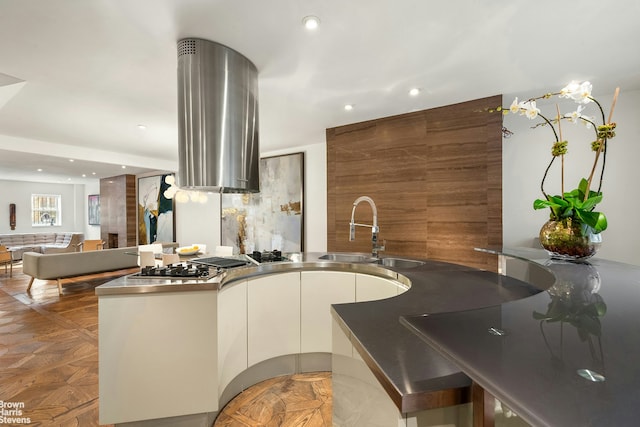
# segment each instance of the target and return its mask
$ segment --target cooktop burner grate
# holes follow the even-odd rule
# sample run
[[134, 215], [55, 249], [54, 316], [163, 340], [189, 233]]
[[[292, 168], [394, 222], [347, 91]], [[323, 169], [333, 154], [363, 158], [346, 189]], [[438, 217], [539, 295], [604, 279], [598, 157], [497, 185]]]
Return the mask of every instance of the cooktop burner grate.
[[159, 276], [167, 278], [208, 278], [210, 274], [209, 267], [204, 265], [193, 265], [190, 263], [179, 263], [175, 264], [171, 264], [167, 266], [152, 266], [142, 267], [139, 274], [134, 276], [140, 277]]

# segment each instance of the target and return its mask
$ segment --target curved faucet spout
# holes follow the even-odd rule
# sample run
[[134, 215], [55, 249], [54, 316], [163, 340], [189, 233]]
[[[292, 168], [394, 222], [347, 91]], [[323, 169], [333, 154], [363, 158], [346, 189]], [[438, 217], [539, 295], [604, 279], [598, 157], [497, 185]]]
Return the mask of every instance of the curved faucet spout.
[[[379, 231], [377, 220], [377, 209], [373, 199], [367, 196], [360, 196], [354, 201], [351, 215], [349, 241], [353, 241], [355, 238], [355, 227], [358, 226], [370, 227], [372, 230], [372, 240], [373, 248], [372, 252], [374, 256], [377, 256], [379, 250], [384, 250], [384, 246], [377, 246], [377, 235]], [[363, 202], [363, 201], [367, 202], [371, 207], [373, 215], [373, 221], [372, 225], [365, 224], [355, 223], [355, 210], [359, 203]]]

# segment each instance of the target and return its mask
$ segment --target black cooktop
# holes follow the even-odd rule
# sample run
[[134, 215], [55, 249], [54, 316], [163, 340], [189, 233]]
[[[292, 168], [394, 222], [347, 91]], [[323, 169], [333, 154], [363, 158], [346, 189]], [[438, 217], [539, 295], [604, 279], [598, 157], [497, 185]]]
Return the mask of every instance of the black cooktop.
[[190, 263], [177, 263], [175, 264], [171, 264], [167, 266], [152, 266], [142, 267], [138, 276], [138, 277], [157, 276], [177, 278], [208, 278], [210, 274], [209, 267], [205, 265], [194, 265]]
[[197, 264], [201, 264], [213, 267], [220, 268], [227, 268], [240, 267], [249, 264], [248, 261], [230, 258], [214, 257], [208, 257], [204, 258], [200, 258], [192, 259], [190, 262]]

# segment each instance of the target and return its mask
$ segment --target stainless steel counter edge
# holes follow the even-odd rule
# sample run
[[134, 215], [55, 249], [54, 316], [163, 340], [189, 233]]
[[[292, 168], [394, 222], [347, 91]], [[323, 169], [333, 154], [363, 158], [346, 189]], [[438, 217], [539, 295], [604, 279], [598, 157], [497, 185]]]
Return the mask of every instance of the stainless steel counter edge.
[[326, 253], [305, 253], [303, 254], [290, 254], [292, 261], [267, 263], [230, 269], [216, 276], [204, 279], [191, 278], [179, 279], [169, 279], [161, 276], [141, 277], [124, 276], [113, 280], [97, 287], [95, 291], [97, 296], [131, 294], [143, 294], [165, 292], [185, 292], [209, 290], [216, 290], [236, 281], [258, 276], [296, 271], [308, 271], [321, 270], [342, 271], [367, 274], [395, 280], [407, 287], [411, 287], [411, 282], [406, 276], [397, 273], [408, 269], [396, 267], [388, 267], [372, 262], [348, 262], [319, 259]]

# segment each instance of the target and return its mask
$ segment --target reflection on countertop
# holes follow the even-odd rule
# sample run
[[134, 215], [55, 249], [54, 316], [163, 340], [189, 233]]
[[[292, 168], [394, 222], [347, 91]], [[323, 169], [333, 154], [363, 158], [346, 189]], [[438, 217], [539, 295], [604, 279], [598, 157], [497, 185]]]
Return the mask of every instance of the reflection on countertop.
[[[640, 352], [640, 267], [596, 258], [581, 263], [550, 260], [543, 251], [511, 249], [495, 250], [506, 257], [532, 259], [554, 274], [557, 282], [546, 291], [530, 297], [487, 308], [425, 316], [403, 316], [402, 323], [450, 360], [472, 379], [532, 425], [576, 425], [611, 426], [635, 425], [640, 417], [640, 408], [637, 404], [640, 391], [640, 372], [637, 362]], [[490, 330], [501, 330], [503, 334], [493, 334]]]

